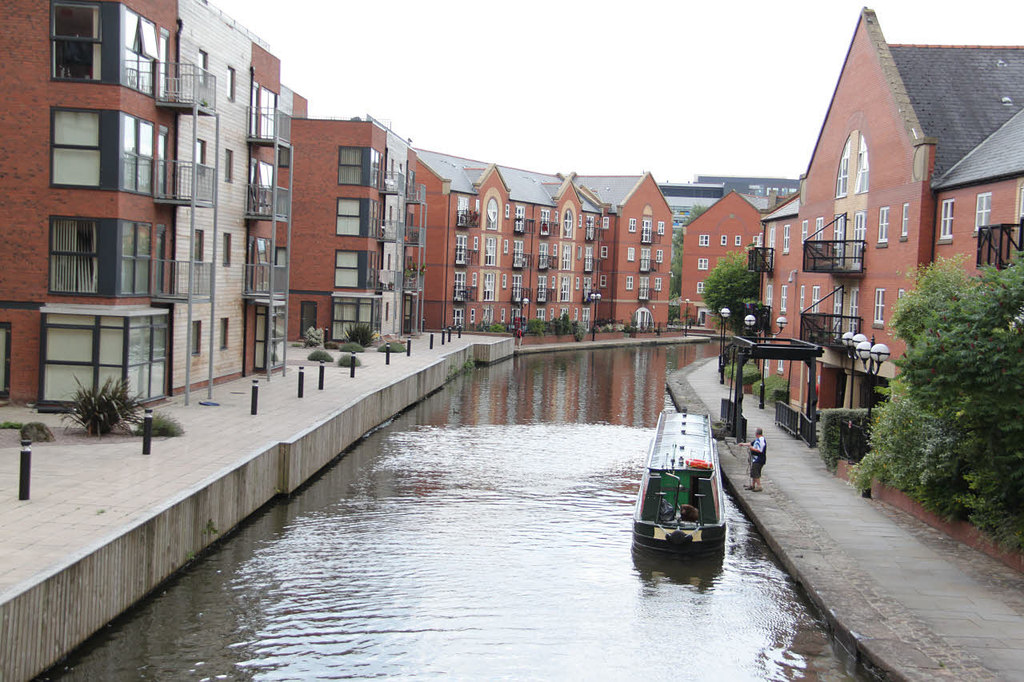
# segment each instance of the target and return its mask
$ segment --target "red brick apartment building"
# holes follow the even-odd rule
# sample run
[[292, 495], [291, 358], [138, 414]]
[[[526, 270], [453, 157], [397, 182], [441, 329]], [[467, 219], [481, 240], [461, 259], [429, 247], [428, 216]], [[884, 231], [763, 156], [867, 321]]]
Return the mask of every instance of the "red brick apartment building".
[[109, 378], [125, 378], [143, 399], [153, 399], [282, 363], [290, 178], [289, 121], [305, 114], [306, 103], [280, 84], [280, 64], [259, 39], [201, 0], [102, 2], [12, 0], [4, 5], [0, 75], [5, 83], [16, 83], [0, 112], [5, 135], [1, 160], [7, 242], [0, 282], [0, 395], [45, 406], [65, 402], [79, 384], [94, 388]]
[[[915, 267], [954, 254], [966, 254], [973, 271], [976, 263], [1004, 266], [1011, 251], [1021, 247], [1020, 221], [1024, 208], [1024, 69], [1024, 47], [948, 47], [887, 44], [873, 11], [862, 11], [801, 188], [798, 205], [788, 205], [765, 219], [766, 244], [751, 255], [750, 266], [763, 272], [763, 301], [774, 306], [773, 316], [787, 311], [790, 334], [826, 347], [817, 372], [819, 407], [863, 406], [876, 399], [861, 362], [848, 359], [841, 336], [848, 330], [889, 346], [895, 359], [906, 349], [888, 330], [894, 304], [913, 283], [906, 275]], [[792, 367], [774, 366], [773, 372], [791, 372], [792, 402], [805, 404], [805, 370], [799, 362]], [[897, 366], [887, 361], [881, 367], [880, 385], [893, 377]], [[788, 233], [791, 239], [773, 243], [772, 237]]]
[[615, 176], [547, 175], [418, 149], [419, 176], [426, 188], [425, 263], [423, 318], [427, 329], [454, 325], [472, 329], [493, 324], [511, 324], [519, 318], [550, 320], [564, 315], [589, 327], [592, 320], [624, 322], [644, 327], [665, 326], [668, 316], [671, 211], [652, 176]]
[[703, 304], [704, 285], [708, 274], [724, 256], [731, 253], [744, 252], [752, 245], [759, 245], [762, 235], [761, 210], [755, 203], [759, 198], [745, 196], [733, 191], [717, 201], [684, 228], [682, 265], [681, 270], [680, 318], [684, 320], [687, 313], [697, 326], [717, 329], [718, 317], [716, 311], [709, 311]]

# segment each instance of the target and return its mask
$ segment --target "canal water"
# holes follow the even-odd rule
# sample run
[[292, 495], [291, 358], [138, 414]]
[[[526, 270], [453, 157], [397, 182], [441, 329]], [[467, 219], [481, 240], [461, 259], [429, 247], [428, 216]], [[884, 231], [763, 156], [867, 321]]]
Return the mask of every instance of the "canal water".
[[110, 625], [45, 677], [64, 680], [159, 680], [480, 679], [863, 680], [849, 658], [833, 650], [822, 621], [768, 551], [762, 539], [732, 503], [728, 503], [729, 537], [722, 556], [697, 562], [649, 558], [631, 553], [631, 516], [646, 446], [665, 402], [665, 373], [716, 352], [714, 344], [533, 355], [472, 371], [362, 440], [293, 498], [269, 506], [132, 611]]

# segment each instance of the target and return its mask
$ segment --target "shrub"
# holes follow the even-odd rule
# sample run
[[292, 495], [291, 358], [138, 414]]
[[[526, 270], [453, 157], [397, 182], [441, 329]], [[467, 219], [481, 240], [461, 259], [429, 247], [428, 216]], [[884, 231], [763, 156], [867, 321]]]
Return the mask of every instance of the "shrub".
[[[752, 385], [760, 380], [761, 374], [755, 362], [747, 362], [744, 366], [743, 371], [742, 384], [745, 386]], [[726, 366], [725, 373], [726, 378], [733, 379], [734, 366], [731, 362]]]
[[50, 442], [54, 441], [54, 437], [50, 428], [41, 422], [29, 422], [20, 427], [20, 436], [22, 440], [28, 440], [34, 442]]
[[[154, 411], [152, 421], [152, 436], [157, 437], [181, 437], [184, 433], [184, 428], [178, 420], [169, 414]], [[144, 421], [135, 427], [134, 433], [138, 436], [143, 436]]]
[[22, 423], [18, 422], [5, 421], [0, 424], [0, 429], [21, 429], [23, 425]]
[[357, 352], [355, 353], [360, 353], [364, 352], [364, 346], [358, 343], [352, 342], [348, 342], [343, 344], [339, 348], [339, 350], [346, 353]]
[[324, 349], [329, 350], [337, 350], [339, 347], [339, 343], [336, 341], [325, 341], [323, 345], [324, 345]]
[[140, 421], [140, 404], [137, 398], [131, 395], [126, 380], [109, 378], [99, 389], [85, 388], [79, 383], [71, 401], [71, 411], [64, 415], [64, 419], [81, 426], [91, 435], [101, 435], [116, 430], [120, 430], [131, 434], [132, 426]]
[[365, 348], [366, 347], [372, 345], [375, 336], [374, 331], [371, 325], [367, 323], [354, 323], [349, 325], [346, 331], [346, 341], [357, 343]]
[[[785, 377], [773, 374], [771, 374], [764, 380], [765, 388], [765, 405], [772, 404], [779, 401], [788, 403], [789, 399], [789, 384]], [[759, 395], [761, 388], [761, 380], [757, 380], [752, 387], [753, 394]]]
[[362, 365], [358, 357], [354, 357], [350, 354], [345, 354], [340, 356], [337, 362], [339, 367], [350, 367], [353, 361], [355, 362], [355, 366], [358, 367]]
[[499, 323], [492, 323], [487, 329], [488, 332], [497, 333], [504, 333], [506, 330], [506, 325]]
[[545, 334], [546, 324], [544, 320], [535, 318], [528, 321], [527, 326], [527, 333], [533, 335], [542, 336]]
[[326, 362], [328, 363], [333, 362], [333, 356], [325, 350], [320, 349], [316, 349], [307, 356], [307, 360], [315, 362]]
[[[851, 421], [856, 425], [867, 428], [867, 408], [837, 408], [835, 409], [824, 409], [819, 411], [819, 440], [818, 444], [821, 457], [829, 470], [835, 472], [838, 462], [843, 456], [840, 440], [840, 423]], [[870, 488], [870, 480], [868, 485], [862, 489]]]
[[[404, 343], [400, 341], [391, 341], [390, 344], [390, 353], [404, 353], [406, 349]], [[377, 351], [382, 353], [386, 352], [385, 345], [384, 343], [377, 348]]]
[[304, 332], [303, 341], [305, 347], [319, 347], [323, 344], [324, 336], [323, 330], [316, 327], [311, 326]]

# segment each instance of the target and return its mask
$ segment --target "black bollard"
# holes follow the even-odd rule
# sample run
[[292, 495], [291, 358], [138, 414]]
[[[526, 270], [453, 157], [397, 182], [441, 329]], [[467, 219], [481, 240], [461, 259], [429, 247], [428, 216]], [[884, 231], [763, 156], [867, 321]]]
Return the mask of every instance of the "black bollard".
[[433, 351], [434, 345], [434, 334], [430, 332], [429, 343], [429, 349]]
[[458, 338], [461, 339], [462, 333], [462, 329], [461, 325], [457, 328]]
[[448, 338], [448, 342], [451, 342], [452, 339], [451, 338], [452, 331], [451, 327], [449, 327], [447, 332]]
[[31, 455], [31, 440], [21, 440], [20, 466], [19, 487], [19, 500], [29, 500], [30, 493]]
[[386, 365], [390, 365], [390, 343], [386, 341], [385, 346], [385, 351]]
[[411, 335], [408, 339], [406, 349], [406, 353], [407, 357], [411, 357], [411, 351], [412, 339]]
[[297, 398], [304, 398], [304, 367], [300, 365], [298, 372], [298, 379]]
[[325, 371], [325, 367], [323, 361], [320, 361], [319, 367], [318, 384], [318, 390], [324, 390]]
[[150, 408], [146, 408], [145, 412], [143, 428], [143, 440], [142, 455], [151, 455], [151, 445], [153, 421], [153, 410]]
[[357, 363], [356, 355], [355, 351], [351, 351], [350, 361], [350, 377], [355, 377], [356, 361]]
[[252, 379], [251, 396], [251, 404], [250, 415], [257, 415], [258, 407], [258, 379]]
[[445, 331], [443, 328], [440, 335], [441, 345], [444, 346], [445, 344]]

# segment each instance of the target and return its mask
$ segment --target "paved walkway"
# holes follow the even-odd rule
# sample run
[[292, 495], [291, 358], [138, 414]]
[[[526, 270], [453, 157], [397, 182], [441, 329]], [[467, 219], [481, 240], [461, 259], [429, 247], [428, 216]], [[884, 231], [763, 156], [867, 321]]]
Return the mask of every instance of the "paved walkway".
[[[818, 453], [774, 426], [774, 409], [758, 410], [756, 398], [743, 400], [750, 435], [760, 425], [769, 443], [767, 464], [763, 473], [764, 493], [747, 492], [739, 484], [746, 481], [746, 449], [731, 445], [723, 449], [722, 464], [735, 496], [755, 521], [792, 575], [799, 580], [830, 622], [838, 639], [896, 679], [1024, 680], [1024, 576], [981, 553], [964, 546], [883, 503], [862, 497], [855, 489], [828, 473]], [[715, 358], [679, 371], [669, 381], [670, 390], [695, 410], [704, 408], [716, 418], [729, 385], [720, 386]]]

